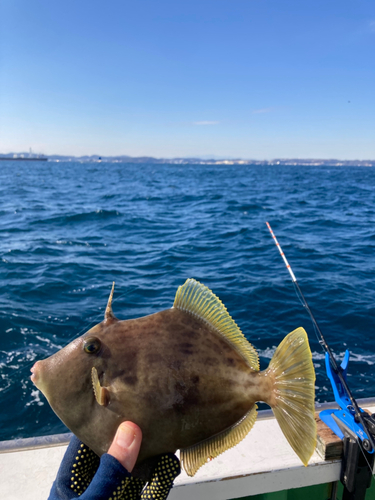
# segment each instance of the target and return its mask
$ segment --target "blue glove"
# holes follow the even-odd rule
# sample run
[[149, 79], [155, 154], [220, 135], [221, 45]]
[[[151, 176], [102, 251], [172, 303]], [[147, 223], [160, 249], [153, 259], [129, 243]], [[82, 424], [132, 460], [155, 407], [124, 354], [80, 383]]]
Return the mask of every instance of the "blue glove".
[[118, 460], [109, 454], [105, 454], [100, 458], [89, 448], [80, 441], [77, 437], [73, 436], [59, 469], [57, 476], [50, 493], [49, 500], [66, 500], [79, 497], [83, 500], [133, 500], [154, 499], [163, 500], [167, 498], [175, 478], [180, 472], [180, 466], [179, 461], [173, 453], [159, 456], [148, 483], [132, 476]]

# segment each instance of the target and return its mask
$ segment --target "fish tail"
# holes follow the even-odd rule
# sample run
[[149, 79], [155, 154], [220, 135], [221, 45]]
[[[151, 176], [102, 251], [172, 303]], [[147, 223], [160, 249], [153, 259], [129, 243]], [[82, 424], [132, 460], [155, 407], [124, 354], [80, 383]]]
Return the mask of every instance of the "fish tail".
[[276, 350], [268, 368], [265, 373], [273, 382], [273, 389], [268, 402], [272, 408], [279, 425], [288, 441], [288, 442], [306, 467], [315, 448], [317, 434], [315, 416], [315, 374], [307, 334], [303, 328], [298, 328], [286, 336]]

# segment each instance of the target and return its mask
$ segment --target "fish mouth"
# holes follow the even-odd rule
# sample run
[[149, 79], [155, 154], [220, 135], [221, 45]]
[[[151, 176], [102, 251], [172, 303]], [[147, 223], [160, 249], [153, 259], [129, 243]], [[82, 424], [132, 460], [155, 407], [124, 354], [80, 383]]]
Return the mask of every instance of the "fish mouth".
[[37, 386], [37, 384], [39, 377], [39, 373], [38, 366], [37, 366], [39, 362], [37, 361], [30, 370], [32, 374], [30, 377], [31, 381]]

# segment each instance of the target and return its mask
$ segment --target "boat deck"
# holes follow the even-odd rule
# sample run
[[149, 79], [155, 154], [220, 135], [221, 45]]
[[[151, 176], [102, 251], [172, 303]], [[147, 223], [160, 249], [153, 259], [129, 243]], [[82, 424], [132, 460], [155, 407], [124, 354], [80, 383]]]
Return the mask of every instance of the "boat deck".
[[[304, 467], [287, 442], [271, 412], [260, 412], [259, 417], [253, 429], [243, 441], [233, 449], [227, 451], [201, 468], [193, 478], [188, 477], [184, 471], [176, 480], [174, 487], [169, 496], [170, 500], [189, 500], [193, 499], [216, 500], [235, 499], [314, 485], [329, 483], [339, 480], [341, 464], [341, 460], [325, 461], [315, 452], [310, 461], [308, 467]], [[0, 443], [0, 498], [4, 500], [39, 500], [47, 498], [52, 484], [65, 451], [68, 444], [61, 444], [61, 438], [66, 441], [66, 437], [61, 435], [55, 439], [41, 438], [11, 442]], [[365, 406], [375, 412], [375, 403], [372, 407]]]

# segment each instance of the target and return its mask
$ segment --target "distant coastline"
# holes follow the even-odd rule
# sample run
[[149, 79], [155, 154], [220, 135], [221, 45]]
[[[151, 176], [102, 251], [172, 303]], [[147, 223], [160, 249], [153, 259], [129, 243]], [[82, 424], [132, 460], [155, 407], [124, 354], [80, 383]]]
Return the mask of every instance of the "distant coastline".
[[21, 157], [23, 156], [17, 157], [0, 156], [0, 162], [1, 160], [14, 161], [48, 161], [48, 158], [44, 156], [40, 157]]
[[164, 164], [181, 164], [224, 165], [287, 165], [310, 166], [356, 166], [375, 167], [375, 160], [350, 160], [328, 159], [310, 159], [288, 158], [268, 160], [237, 159], [215, 158], [183, 157], [185, 158], [158, 158], [145, 156], [139, 157], [133, 157], [125, 155], [119, 156], [101, 156], [97, 155], [83, 156], [45, 155], [31, 155], [28, 153], [10, 153], [0, 155], [0, 160], [17, 161], [41, 161], [64, 162], [95, 162], [99, 163], [103, 162], [110, 163], [141, 163]]

